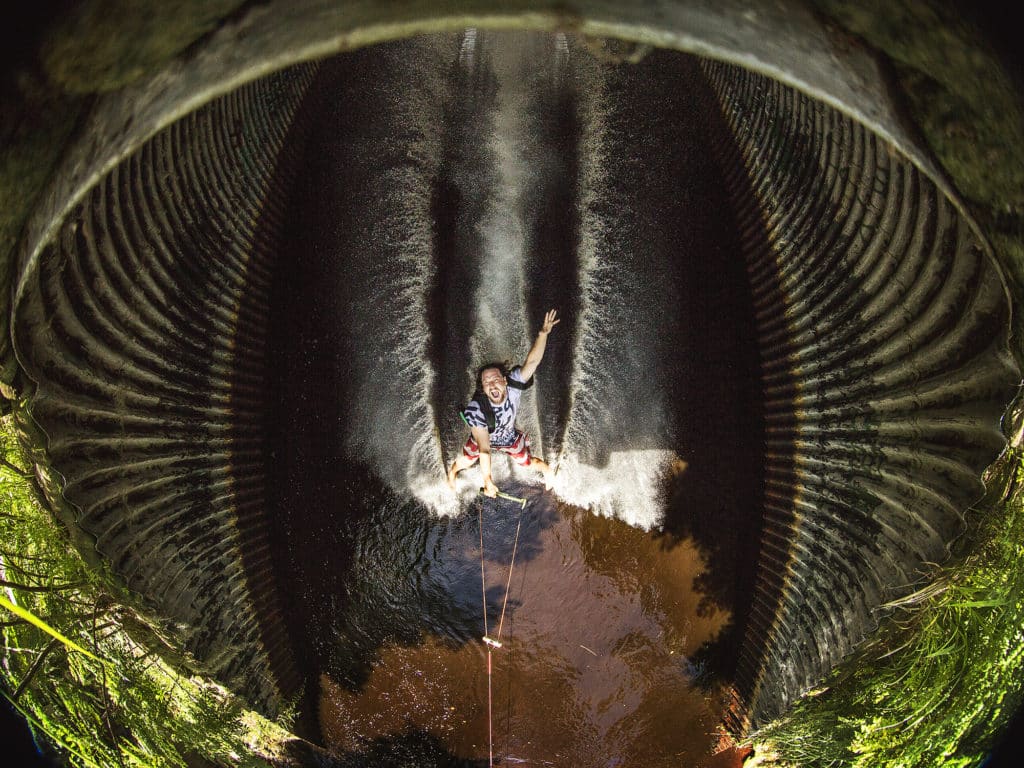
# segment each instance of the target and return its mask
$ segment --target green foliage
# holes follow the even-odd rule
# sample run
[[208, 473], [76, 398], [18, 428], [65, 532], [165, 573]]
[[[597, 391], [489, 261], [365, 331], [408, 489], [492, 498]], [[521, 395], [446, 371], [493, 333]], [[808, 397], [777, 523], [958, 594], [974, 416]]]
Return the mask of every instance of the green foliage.
[[12, 602], [0, 594], [0, 605], [15, 615], [30, 623], [50, 635], [70, 649], [84, 654], [94, 659], [99, 660], [96, 656], [65, 636], [59, 631], [31, 612]]
[[108, 91], [130, 83], [164, 63], [213, 30], [243, 4], [243, 0], [163, 0], [159, 2], [140, 2], [136, 0], [80, 0], [53, 22], [44, 37], [39, 54], [43, 69], [51, 80], [70, 93], [87, 93]]
[[[752, 735], [757, 753], [774, 755], [767, 762], [804, 766], [872, 768], [922, 768], [926, 766], [978, 766], [1022, 701], [1018, 681], [1024, 677], [1024, 571], [1018, 566], [1024, 553], [1024, 494], [1008, 492], [1007, 499], [993, 498], [978, 508], [970, 535], [972, 553], [943, 569], [929, 586], [888, 606], [891, 613], [871, 642], [837, 668], [824, 691], [800, 701], [788, 715]], [[1015, 489], [1024, 477], [1024, 462], [1018, 452], [1004, 458], [1002, 479], [990, 482], [992, 489]]]
[[[72, 547], [39, 500], [40, 494], [16, 441], [9, 417], [0, 420], [0, 652], [3, 656], [0, 672], [0, 692], [21, 712], [35, 732], [53, 745], [72, 766], [185, 768], [201, 758], [217, 766], [266, 766], [266, 754], [290, 734], [245, 710], [241, 702], [210, 682], [180, 674], [123, 630], [130, 609], [114, 600]], [[132, 616], [132, 625], [140, 625], [139, 617]]]

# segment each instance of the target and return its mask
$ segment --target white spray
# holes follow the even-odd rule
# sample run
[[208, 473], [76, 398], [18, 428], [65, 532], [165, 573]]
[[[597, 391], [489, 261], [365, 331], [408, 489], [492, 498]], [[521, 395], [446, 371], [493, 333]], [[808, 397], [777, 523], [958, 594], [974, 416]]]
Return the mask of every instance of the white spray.
[[[461, 500], [445, 484], [440, 436], [454, 427], [436, 422], [430, 403], [434, 374], [427, 363], [428, 329], [426, 301], [434, 278], [429, 196], [430, 175], [435, 168], [442, 117], [444, 44], [467, 70], [490, 61], [498, 92], [493, 108], [483, 116], [495, 183], [470, 191], [487, 197], [480, 220], [479, 289], [475, 296], [447, 296], [446, 301], [473, 301], [474, 317], [468, 342], [475, 365], [487, 360], [523, 361], [542, 318], [528, 316], [527, 259], [532, 247], [531, 193], [544, 173], [561, 166], [548, 143], [534, 133], [531, 110], [538, 110], [537, 83], [580, 89], [583, 128], [580, 170], [580, 302], [569, 409], [561, 456], [545, 456], [538, 409], [544, 407], [542, 382], [524, 394], [518, 426], [530, 434], [534, 453], [557, 465], [556, 493], [567, 501], [648, 529], [660, 522], [660, 479], [679, 464], [673, 451], [654, 444], [622, 444], [622, 432], [662, 435], [660, 393], [645, 385], [642, 374], [657, 364], [640, 340], [658, 324], [647, 301], [645, 280], [632, 272], [632, 255], [614, 251], [624, 238], [609, 236], [609, 227], [624, 227], [624, 221], [607, 222], [596, 212], [607, 193], [604, 166], [607, 157], [602, 68], [585, 54], [576, 54], [564, 36], [529, 36], [468, 30], [458, 41], [435, 38], [384, 64], [407, 68], [391, 122], [416, 136], [407, 149], [415, 161], [382, 174], [368, 193], [379, 200], [378, 232], [367, 260], [366, 304], [352, 308], [349, 322], [374, 329], [373, 341], [349, 362], [354, 403], [349, 422], [348, 450], [369, 461], [398, 494], [411, 494], [438, 514], [456, 514], [479, 485], [478, 469], [465, 471], [460, 480]], [[540, 481], [536, 473], [518, 470], [502, 457], [494, 462], [495, 480]], [[595, 461], [595, 448], [607, 454], [604, 461]], [[574, 333], [563, 324], [554, 333]]]

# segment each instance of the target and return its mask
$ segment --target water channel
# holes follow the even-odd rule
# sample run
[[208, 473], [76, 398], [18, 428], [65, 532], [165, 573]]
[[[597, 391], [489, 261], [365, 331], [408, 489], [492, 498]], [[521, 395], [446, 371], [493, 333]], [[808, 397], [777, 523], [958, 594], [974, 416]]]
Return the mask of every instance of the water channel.
[[[481, 515], [488, 622], [494, 628], [509, 583], [502, 649], [493, 651], [494, 752], [509, 764], [596, 766], [697, 764], [713, 751], [752, 579], [759, 531], [763, 472], [761, 406], [753, 323], [735, 227], [710, 145], [724, 130], [694, 58], [660, 51], [629, 67], [608, 66], [557, 36], [468, 31], [462, 35], [419, 38], [347, 54], [323, 63], [307, 107], [316, 111], [298, 192], [289, 211], [289, 248], [275, 274], [270, 365], [277, 406], [267, 425], [275, 449], [268, 460], [279, 573], [286, 574], [290, 631], [302, 641], [308, 692], [300, 705], [300, 727], [339, 754], [440, 756], [474, 762], [487, 759], [487, 654], [481, 593]], [[455, 408], [470, 395], [472, 371], [483, 359], [521, 360], [548, 307], [562, 315], [519, 418], [537, 453], [559, 467], [553, 491], [499, 458], [495, 475], [505, 491], [527, 498], [527, 506], [479, 499], [477, 470], [467, 470], [456, 495], [445, 486], [442, 471], [466, 438]], [[515, 571], [507, 571], [520, 514]]]

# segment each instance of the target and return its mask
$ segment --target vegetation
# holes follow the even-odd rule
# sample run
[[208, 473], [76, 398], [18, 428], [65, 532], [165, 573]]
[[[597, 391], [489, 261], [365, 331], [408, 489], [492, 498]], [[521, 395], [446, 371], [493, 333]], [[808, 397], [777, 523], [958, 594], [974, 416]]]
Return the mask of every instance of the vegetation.
[[125, 626], [142, 626], [142, 619], [116, 601], [68, 543], [62, 531], [40, 503], [33, 479], [15, 438], [10, 415], [0, 419], [0, 683], [0, 692], [26, 718], [38, 739], [47, 743], [71, 765], [101, 768], [147, 766], [263, 766], [277, 761], [281, 747], [292, 734], [247, 710], [234, 696], [208, 681], [176, 671], [159, 656], [129, 635]]
[[872, 639], [834, 672], [826, 687], [807, 696], [786, 716], [752, 735], [751, 743], [762, 764], [869, 768], [980, 765], [1022, 702], [1020, 682], [1024, 677], [1024, 572], [1019, 566], [1024, 554], [1024, 499], [1018, 490], [1024, 477], [1024, 452], [1015, 448], [994, 468], [989, 479], [990, 495], [974, 511], [964, 545], [965, 554], [939, 571], [936, 579], [924, 589], [884, 607], [889, 613]]
[[[253, 766], [283, 763], [282, 746], [292, 734], [248, 711], [226, 691], [206, 680], [178, 672], [124, 629], [142, 620], [115, 599], [67, 542], [61, 530], [39, 502], [32, 474], [27, 470], [8, 416], [0, 420], [0, 675], [0, 693], [20, 711], [35, 731], [73, 766]], [[782, 766], [880, 768], [979, 765], [1021, 702], [1019, 683], [1024, 674], [1024, 540], [1024, 453], [1018, 448], [1007, 453], [989, 476], [990, 495], [973, 512], [961, 555], [925, 588], [888, 606], [880, 631], [833, 674], [822, 689], [807, 696], [788, 715], [751, 736], [757, 762]]]
[[[71, 764], [84, 766], [197, 765], [200, 756], [217, 765], [264, 765], [284, 732], [243, 709], [227, 692], [205, 681], [179, 673], [124, 630], [142, 621], [112, 597], [98, 577], [82, 562], [36, 496], [32, 476], [13, 438], [9, 417], [2, 418], [0, 430], [0, 691]], [[977, 508], [967, 540], [973, 551], [940, 571], [931, 586], [890, 606], [880, 632], [826, 682], [826, 687], [800, 702], [788, 716], [753, 735], [759, 760], [805, 766], [888, 766], [977, 765], [1020, 701], [1019, 681], [1024, 678], [1024, 570], [1019, 567], [1024, 545], [1024, 497], [1017, 489], [1024, 474], [1024, 453], [1009, 453], [990, 481], [994, 494]], [[1024, 131], [1019, 94], [984, 53], [974, 36], [937, 2], [814, 0], [810, 4], [837, 26], [885, 53], [913, 120], [996, 247], [1016, 298], [1024, 294]], [[25, 44], [26, 52], [0, 84], [0, 290], [7, 296], [16, 241], [71, 133], [95, 94], [117, 88], [153, 70], [216, 26], [218, 18], [243, 5], [230, 0], [214, 3], [118, 3], [94, 0], [67, 14], [46, 14], [46, 27]], [[0, 302], [0, 379], [10, 384], [17, 369], [9, 347], [7, 302]], [[1015, 312], [1017, 341], [1024, 336], [1024, 313]]]

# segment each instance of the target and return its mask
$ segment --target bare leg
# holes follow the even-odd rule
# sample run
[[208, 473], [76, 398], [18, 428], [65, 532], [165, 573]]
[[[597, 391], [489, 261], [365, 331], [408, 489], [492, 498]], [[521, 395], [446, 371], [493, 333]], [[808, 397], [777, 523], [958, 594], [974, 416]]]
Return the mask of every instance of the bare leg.
[[457, 474], [461, 471], [468, 468], [477, 462], [477, 458], [469, 459], [465, 454], [461, 454], [453, 462], [447, 474], [447, 481], [450, 487], [455, 491], [455, 483]]
[[542, 472], [546, 489], [550, 489], [553, 483], [554, 475], [553, 471], [549, 465], [544, 461], [536, 457], [531, 457], [530, 463], [530, 467]]

